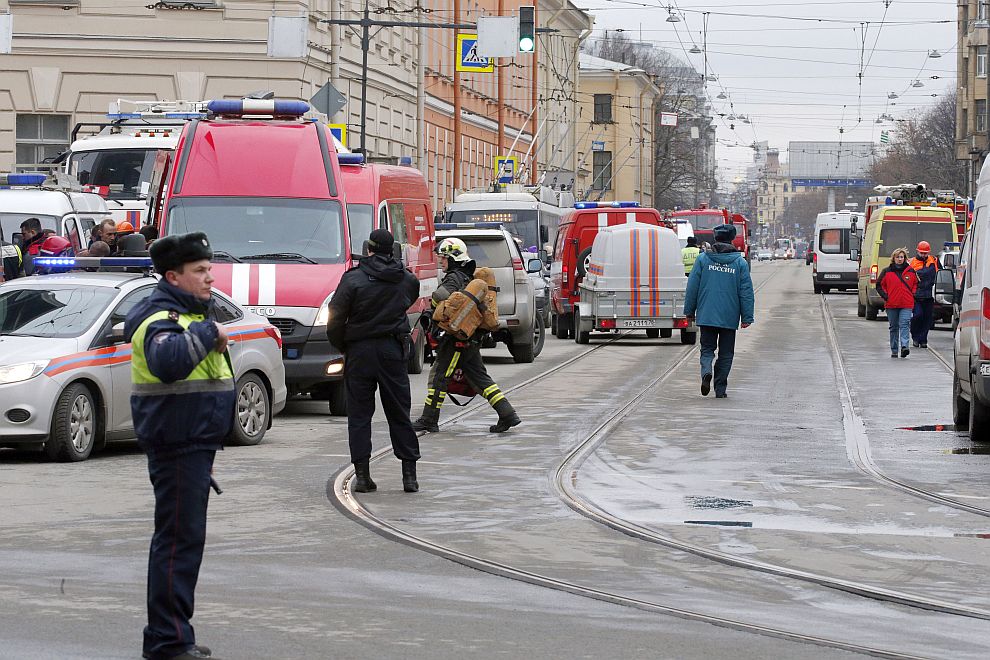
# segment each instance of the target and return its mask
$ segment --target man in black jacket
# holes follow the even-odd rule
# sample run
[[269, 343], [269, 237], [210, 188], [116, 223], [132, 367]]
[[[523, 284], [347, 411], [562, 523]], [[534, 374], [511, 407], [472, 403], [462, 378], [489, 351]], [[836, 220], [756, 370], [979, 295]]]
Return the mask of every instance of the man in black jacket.
[[371, 424], [375, 409], [375, 392], [379, 387], [394, 453], [402, 462], [403, 487], [406, 492], [418, 492], [416, 461], [420, 458], [419, 443], [409, 417], [411, 399], [407, 365], [411, 342], [407, 311], [419, 296], [419, 281], [392, 256], [394, 237], [385, 229], [375, 229], [368, 238], [369, 254], [343, 276], [331, 302], [327, 334], [331, 343], [345, 354], [344, 380], [346, 391], [350, 456], [357, 474], [352, 489], [357, 492], [373, 492], [378, 488], [370, 476]]

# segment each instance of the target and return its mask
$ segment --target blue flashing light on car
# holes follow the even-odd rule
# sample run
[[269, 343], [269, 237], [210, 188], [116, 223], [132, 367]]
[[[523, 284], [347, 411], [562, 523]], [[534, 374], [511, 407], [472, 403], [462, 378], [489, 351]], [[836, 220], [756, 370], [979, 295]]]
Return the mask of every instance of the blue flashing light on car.
[[640, 206], [639, 202], [631, 201], [614, 201], [610, 202], [575, 202], [574, 209], [616, 208], [639, 208]]
[[46, 180], [48, 175], [41, 173], [8, 173], [4, 174], [0, 174], [0, 185], [7, 186], [41, 186]]
[[503, 227], [502, 223], [494, 222], [476, 222], [474, 223], [435, 223], [435, 229], [438, 230], [474, 229], [499, 229]]
[[365, 158], [363, 154], [357, 153], [340, 153], [338, 156], [338, 160], [341, 165], [363, 165], [365, 162]]
[[302, 101], [242, 99], [240, 100], [215, 100], [207, 102], [207, 110], [215, 115], [238, 116], [249, 116], [253, 115], [262, 116], [300, 117], [310, 110], [309, 104]]
[[33, 258], [33, 264], [38, 267], [61, 272], [67, 271], [77, 268], [104, 268], [108, 269], [119, 268], [144, 268], [149, 269], [153, 268], [153, 263], [150, 257], [40, 257]]

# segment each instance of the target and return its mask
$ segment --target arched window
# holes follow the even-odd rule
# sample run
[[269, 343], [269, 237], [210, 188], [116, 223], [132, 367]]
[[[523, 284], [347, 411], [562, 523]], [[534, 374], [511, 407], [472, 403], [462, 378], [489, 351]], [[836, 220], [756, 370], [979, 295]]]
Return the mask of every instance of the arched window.
[[783, 184], [783, 191], [784, 193], [788, 193], [788, 186], [785, 182], [785, 184]]

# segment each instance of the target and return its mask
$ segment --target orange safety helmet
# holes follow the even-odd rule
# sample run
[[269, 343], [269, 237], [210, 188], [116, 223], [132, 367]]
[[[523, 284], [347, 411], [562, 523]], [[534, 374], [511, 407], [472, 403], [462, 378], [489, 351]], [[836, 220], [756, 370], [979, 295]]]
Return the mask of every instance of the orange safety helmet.
[[930, 253], [931, 249], [930, 244], [926, 241], [920, 241], [917, 246], [917, 252], [920, 254], [926, 254]]
[[135, 232], [134, 226], [128, 221], [123, 221], [115, 226], [114, 233], [118, 234], [131, 233]]

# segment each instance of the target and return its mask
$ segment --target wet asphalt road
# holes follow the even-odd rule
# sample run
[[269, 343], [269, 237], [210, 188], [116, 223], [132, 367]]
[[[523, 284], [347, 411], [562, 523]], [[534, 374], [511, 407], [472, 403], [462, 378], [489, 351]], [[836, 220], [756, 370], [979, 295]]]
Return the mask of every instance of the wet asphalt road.
[[[740, 333], [728, 400], [703, 399], [698, 392], [696, 349], [639, 335], [605, 347], [510, 396], [526, 423], [503, 437], [486, 433], [494, 417], [487, 409], [423, 439], [419, 494], [402, 494], [397, 461], [388, 456], [372, 468], [380, 492], [359, 497], [369, 511], [405, 531], [472, 555], [599, 590], [719, 617], [929, 657], [985, 657], [990, 651], [990, 622], [890, 604], [787, 578], [735, 567], [630, 537], [581, 516], [565, 505], [551, 478], [569, 450], [688, 351], [692, 356], [647, 395], [571, 476], [574, 490], [598, 508], [674, 539], [769, 563], [990, 610], [987, 594], [990, 519], [939, 505], [893, 490], [858, 469], [848, 455], [840, 391], [819, 297], [811, 293], [810, 270], [797, 262], [755, 264], [757, 324]], [[217, 475], [226, 492], [211, 501], [207, 550], [197, 596], [197, 637], [222, 658], [323, 658], [361, 655], [394, 658], [511, 657], [838, 657], [849, 653], [633, 609], [486, 574], [381, 537], [338, 512], [328, 499], [328, 479], [347, 463], [345, 422], [324, 415], [324, 403], [293, 401], [260, 447], [228, 449], [217, 458]], [[0, 658], [138, 658], [152, 499], [142, 454], [125, 444], [81, 464], [52, 464], [0, 450]], [[875, 466], [892, 477], [990, 509], [990, 456], [973, 452], [967, 439], [951, 431], [929, 432], [897, 429], [951, 422], [950, 375], [931, 355], [917, 349], [905, 361], [888, 358], [885, 324], [857, 319], [853, 293], [826, 296], [857, 414], [863, 420]], [[486, 350], [488, 367], [504, 390], [587, 350], [571, 342], [548, 338], [545, 352], [533, 365], [513, 365], [505, 349]], [[937, 329], [929, 343], [951, 360], [951, 333]], [[413, 377], [414, 402], [422, 397], [425, 376]]]

